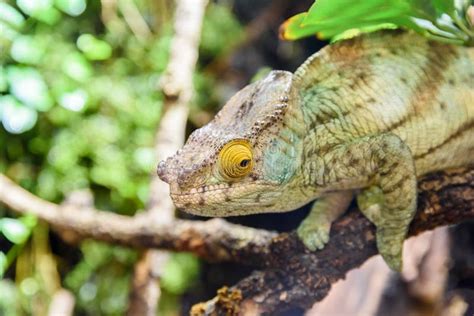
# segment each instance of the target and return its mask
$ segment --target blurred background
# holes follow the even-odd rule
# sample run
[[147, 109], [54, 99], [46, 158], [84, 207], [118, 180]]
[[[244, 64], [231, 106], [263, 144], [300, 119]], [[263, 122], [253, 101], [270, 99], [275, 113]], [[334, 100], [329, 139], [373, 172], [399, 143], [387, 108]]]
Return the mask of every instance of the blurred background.
[[[0, 8], [0, 172], [41, 198], [58, 203], [80, 203], [126, 215], [133, 215], [146, 207], [149, 196], [149, 182], [157, 164], [153, 147], [155, 132], [160, 121], [164, 97], [159, 88], [159, 82], [167, 65], [173, 28], [174, 0], [2, 0]], [[127, 309], [133, 268], [139, 257], [139, 251], [89, 240], [80, 241], [52, 232], [46, 224], [28, 216], [18, 217], [0, 203], [0, 315], [46, 315], [51, 300], [63, 288], [73, 301], [74, 315], [123, 315]], [[313, 38], [294, 42], [283, 42], [278, 39], [278, 26], [290, 16], [308, 9], [313, 1], [269, 0], [213, 0], [208, 4], [204, 17], [197, 68], [193, 75], [195, 91], [190, 107], [187, 133], [208, 122], [225, 102], [238, 90], [250, 81], [271, 69], [295, 70], [306, 58], [326, 44]], [[174, 253], [165, 264], [161, 278], [160, 316], [186, 314], [193, 303], [214, 297], [217, 288], [225, 284], [231, 285], [250, 272], [252, 268], [231, 264], [211, 264], [202, 262], [191, 254]], [[269, 214], [229, 219], [246, 225], [282, 231], [294, 229], [308, 211], [303, 209], [293, 213], [274, 215]], [[464, 277], [451, 282], [453, 288], [461, 282], [469, 294], [472, 282], [465, 281], [471, 277], [472, 263], [461, 266]], [[352, 288], [361, 291], [368, 286], [363, 278]], [[465, 232], [460, 235], [464, 245], [470, 245], [471, 235]], [[403, 282], [395, 282], [393, 289], [403, 288]], [[303, 311], [294, 309], [290, 315], [301, 315]]]
[[[58, 203], [74, 199], [125, 215], [133, 215], [134, 210], [144, 209], [148, 196], [150, 177], [155, 171], [156, 163], [153, 148], [154, 135], [160, 120], [163, 98], [158, 85], [167, 64], [173, 24], [174, 2], [163, 0], [7, 0], [0, 3], [0, 171], [31, 192], [42, 198]], [[137, 251], [93, 241], [67, 242], [33, 217], [17, 217], [0, 204], [0, 315], [44, 315], [53, 296], [60, 287], [74, 294], [76, 315], [122, 315], [126, 310], [133, 266], [137, 259]], [[296, 43], [280, 42], [278, 38], [278, 26], [286, 18], [309, 7], [312, 1], [302, 1], [298, 6], [288, 1], [225, 1], [210, 1], [205, 14], [199, 51], [199, 60], [193, 79], [196, 91], [190, 106], [189, 131], [206, 123], [226, 100], [261, 70], [273, 68], [294, 70], [318, 45], [314, 40]], [[237, 273], [226, 272], [215, 275], [190, 254], [174, 254], [166, 265], [161, 282], [160, 313], [172, 315], [179, 313], [200, 299], [212, 297], [217, 287], [237, 280], [245, 271]], [[203, 271], [208, 271], [213, 282], [208, 282]], [[249, 219], [244, 220], [255, 225], [256, 221]]]

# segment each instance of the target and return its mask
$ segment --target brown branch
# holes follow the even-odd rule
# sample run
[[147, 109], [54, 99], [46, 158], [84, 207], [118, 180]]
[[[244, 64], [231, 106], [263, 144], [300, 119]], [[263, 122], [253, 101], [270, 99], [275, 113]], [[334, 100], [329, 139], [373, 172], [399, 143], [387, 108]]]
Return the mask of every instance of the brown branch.
[[[165, 262], [168, 259], [167, 252], [156, 250], [153, 251], [149, 250], [143, 252], [134, 267], [133, 276], [131, 282], [131, 288], [128, 296], [129, 300], [128, 308], [126, 313], [131, 316], [138, 315], [142, 315], [147, 316], [156, 315], [158, 301], [160, 297], [161, 291], [157, 277], [158, 276], [154, 273], [154, 253], [159, 259], [163, 258]], [[160, 269], [159, 265], [156, 269]]]
[[[266, 267], [277, 266], [278, 262], [286, 264], [288, 257], [293, 254], [307, 254], [293, 233], [277, 235], [271, 232], [228, 223], [220, 219], [205, 221], [176, 220], [172, 223], [163, 224], [152, 221], [147, 214], [130, 217], [99, 210], [58, 205], [41, 199], [20, 187], [5, 176], [0, 174], [0, 201], [20, 214], [30, 213], [58, 228], [73, 231], [83, 238], [90, 238], [111, 243], [138, 248], [157, 248], [178, 251], [190, 251], [209, 261], [229, 261], [240, 262], [255, 266]], [[440, 226], [461, 222], [474, 216], [474, 168], [435, 173], [425, 178], [420, 182], [419, 211], [411, 227], [411, 236]], [[350, 248], [337, 249], [337, 242], [353, 235], [357, 238], [351, 244], [353, 250], [373, 247], [373, 233], [371, 224], [358, 212], [353, 210], [333, 224], [330, 244], [315, 255], [326, 259], [330, 249], [335, 248], [334, 256], [344, 256]], [[365, 241], [371, 245], [360, 246]]]
[[[155, 149], [157, 161], [164, 159], [173, 154], [184, 144], [185, 130], [188, 114], [188, 104], [192, 98], [193, 88], [192, 78], [198, 57], [198, 49], [204, 12], [208, 0], [178, 0], [174, 20], [174, 36], [171, 44], [170, 55], [170, 60], [168, 64], [166, 74], [161, 82], [162, 89], [165, 96], [164, 107], [166, 111], [161, 121], [156, 137]], [[160, 250], [147, 250], [142, 255], [140, 259], [136, 264], [132, 281], [132, 286], [127, 315], [156, 315], [157, 304], [160, 294], [159, 281], [165, 264], [169, 256], [167, 252]], [[175, 219], [174, 214], [175, 208], [169, 194], [169, 187], [155, 175], [152, 179], [150, 187], [150, 198], [147, 212], [152, 220], [157, 223], [166, 224], [172, 223]]]
[[[157, 248], [180, 251], [190, 251], [210, 261], [232, 261], [267, 269], [256, 272], [233, 287], [230, 293], [242, 295], [242, 300], [231, 305], [234, 310], [238, 308], [253, 308], [262, 312], [271, 313], [284, 310], [292, 306], [308, 308], [315, 302], [326, 296], [332, 284], [339, 279], [343, 278], [347, 271], [359, 266], [368, 258], [376, 253], [374, 231], [372, 224], [354, 209], [333, 224], [330, 242], [323, 250], [313, 253], [306, 251], [294, 233], [284, 233], [279, 235], [266, 231], [234, 225], [218, 219], [202, 222], [180, 220], [166, 224], [154, 223], [145, 215], [132, 218], [102, 211], [64, 207], [42, 200], [23, 189], [4, 176], [0, 174], [0, 200], [12, 209], [22, 213], [32, 213], [54, 226], [74, 231], [80, 236], [134, 247]], [[419, 192], [418, 212], [411, 226], [410, 236], [440, 226], [458, 223], [474, 217], [474, 168], [469, 168], [431, 174], [420, 181]], [[229, 307], [228, 292], [222, 291], [220, 298], [204, 306], [207, 311], [222, 311], [224, 298], [225, 306]], [[239, 296], [230, 294], [231, 299]]]
[[[353, 209], [345, 216], [332, 225], [330, 241], [323, 250], [315, 253], [308, 252], [298, 240], [294, 233], [280, 235], [271, 241], [265, 265], [272, 268], [255, 272], [230, 289], [221, 290], [213, 300], [193, 306], [193, 314], [200, 315], [231, 314], [241, 313], [273, 314], [281, 312], [293, 307], [310, 308], [314, 302], [322, 300], [328, 293], [333, 283], [343, 278], [348, 271], [359, 266], [370, 257], [376, 254], [374, 226], [357, 211]], [[419, 233], [439, 226], [453, 224], [474, 217], [474, 169], [459, 169], [430, 175], [420, 182], [418, 212], [410, 228], [409, 236], [413, 236]]]
[[[20, 187], [4, 175], [0, 174], [0, 200], [11, 209], [21, 214], [30, 213], [49, 223], [53, 228], [73, 232], [82, 239], [89, 238], [110, 243], [137, 248], [156, 248], [177, 251], [189, 251], [209, 261], [238, 261], [250, 264], [257, 264], [267, 251], [270, 241], [276, 234], [268, 231], [255, 229], [229, 223], [221, 219], [214, 219], [205, 222], [201, 221], [179, 220], [167, 223], [161, 223], [153, 220], [148, 212], [131, 217], [89, 208], [81, 208], [70, 205], [58, 205], [41, 199]], [[255, 263], [250, 259], [255, 257]]]

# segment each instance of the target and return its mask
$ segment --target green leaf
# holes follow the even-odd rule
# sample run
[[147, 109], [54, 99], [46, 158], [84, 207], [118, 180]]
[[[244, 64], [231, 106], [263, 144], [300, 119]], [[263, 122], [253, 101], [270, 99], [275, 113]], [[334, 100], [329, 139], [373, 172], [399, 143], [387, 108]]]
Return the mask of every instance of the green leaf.
[[310, 9], [306, 17], [301, 23], [302, 27], [308, 26], [317, 27], [319, 36], [323, 38], [329, 38], [351, 29], [358, 29], [361, 31], [375, 25], [379, 25], [378, 29], [382, 28], [388, 23], [392, 23], [400, 19], [409, 9], [409, 5], [404, 1], [386, 0], [388, 1], [370, 0], [362, 2], [345, 0], [340, 1], [318, 0]]
[[37, 217], [31, 214], [26, 214], [28, 215], [23, 216], [19, 219], [27, 228], [31, 230], [38, 224], [38, 220]]
[[368, 33], [384, 29], [395, 29], [398, 27], [394, 24], [388, 23], [382, 23], [384, 24], [371, 25], [371, 26], [356, 28], [358, 29], [350, 29], [336, 35], [332, 37], [331, 42], [333, 42], [350, 38], [360, 35], [362, 33]]
[[92, 76], [93, 72], [92, 66], [90, 64], [84, 56], [78, 52], [74, 52], [66, 55], [62, 64], [62, 68], [65, 74], [74, 79], [81, 82], [85, 82], [87, 80]]
[[430, 38], [459, 44], [464, 43], [469, 43], [469, 38], [474, 36], [474, 32], [470, 31], [463, 22], [455, 18], [458, 13], [455, 0], [366, 0], [362, 1], [342, 0], [337, 1], [329, 0], [317, 0], [307, 12], [299, 14], [284, 22], [281, 28], [281, 36], [285, 39], [292, 40], [315, 34], [321, 38], [328, 38], [334, 40], [350, 37], [360, 33], [365, 33], [387, 28], [402, 27], [414, 30]]
[[87, 92], [81, 89], [76, 89], [76, 90], [69, 92], [65, 92], [60, 95], [59, 100], [59, 104], [63, 107], [69, 110], [76, 112], [82, 111], [85, 107], [88, 97]]
[[78, 48], [82, 51], [87, 58], [91, 60], [105, 60], [109, 58], [112, 53], [112, 49], [110, 45], [106, 42], [98, 39], [93, 36], [94, 35], [88, 34], [83, 34], [77, 39], [77, 44]]
[[[13, 40], [18, 34], [19, 28], [23, 27], [25, 19], [24, 19], [23, 15], [14, 8], [6, 3], [0, 2], [0, 40], [2, 39]], [[0, 53], [4, 49], [0, 41]]]
[[87, 5], [85, 0], [56, 0], [55, 3], [59, 9], [68, 14], [72, 16], [77, 16], [81, 14], [85, 11]]
[[4, 24], [8, 24], [8, 26], [18, 29], [22, 27], [24, 23], [25, 19], [24, 19], [23, 15], [14, 8], [6, 3], [0, 2], [0, 25]]
[[438, 0], [433, 0], [432, 3], [436, 11], [440, 13], [445, 13], [451, 16], [455, 11], [455, 8], [454, 1]]
[[317, 33], [321, 28], [317, 25], [302, 26], [302, 22], [306, 19], [307, 13], [300, 13], [290, 18], [283, 23], [280, 28], [280, 37], [286, 40], [294, 40], [312, 35]]
[[5, 278], [2, 279], [2, 277], [0, 274], [0, 314], [3, 316], [17, 316], [19, 313], [19, 300], [18, 289], [13, 280]]
[[59, 21], [61, 16], [59, 11], [53, 7], [53, 0], [17, 0], [17, 4], [20, 9], [25, 13], [33, 17], [38, 20], [47, 24], [52, 25]]
[[4, 45], [2, 42], [3, 40], [10, 41], [14, 40], [14, 39], [18, 34], [18, 32], [16, 30], [9, 26], [5, 24], [3, 24], [0, 20], [0, 51], [4, 52], [3, 51], [5, 50]]
[[48, 88], [41, 74], [35, 68], [25, 67], [9, 66], [7, 69], [7, 77], [11, 93], [19, 100], [23, 103], [39, 111], [47, 111], [52, 107], [53, 101], [49, 94]]
[[17, 219], [9, 218], [2, 218], [0, 221], [0, 230], [5, 237], [11, 242], [15, 244], [20, 244], [26, 241], [30, 234], [30, 230], [24, 223]]
[[35, 110], [23, 105], [10, 95], [0, 97], [0, 115], [4, 128], [9, 132], [13, 134], [19, 134], [29, 130], [35, 125], [37, 118], [37, 113]]
[[7, 268], [8, 262], [7, 258], [4, 252], [0, 251], [0, 279], [2, 279], [5, 272]]
[[39, 12], [43, 12], [51, 8], [53, 4], [53, 0], [33, 0], [35, 1], [27, 0], [17, 0], [17, 4], [20, 9], [24, 12], [29, 15], [33, 15], [39, 13]]
[[44, 54], [44, 48], [41, 41], [37, 40], [32, 36], [18, 36], [14, 40], [10, 50], [10, 54], [14, 60], [20, 63], [31, 64], [38, 64]]
[[361, 21], [376, 20], [383, 18], [389, 18], [399, 16], [407, 11], [409, 8], [407, 1], [384, 0], [367, 0], [363, 1], [341, 0], [337, 1], [327, 0], [318, 0], [313, 5], [308, 12], [308, 15], [302, 23], [302, 26], [319, 24], [328, 27], [334, 26], [338, 24], [342, 21], [346, 24], [353, 23], [357, 24]]
[[[8, 87], [6, 72], [3, 66], [0, 65], [0, 92], [4, 92], [7, 91]], [[0, 114], [0, 118], [1, 120], [1, 116]]]
[[[433, 5], [433, 0], [409, 0], [411, 1], [407, 1], [410, 5], [410, 9], [407, 13], [408, 15], [415, 16], [419, 18], [424, 18], [426, 19], [435, 20], [438, 15], [437, 11]], [[453, 0], [448, 0], [445, 2], [451, 1]]]

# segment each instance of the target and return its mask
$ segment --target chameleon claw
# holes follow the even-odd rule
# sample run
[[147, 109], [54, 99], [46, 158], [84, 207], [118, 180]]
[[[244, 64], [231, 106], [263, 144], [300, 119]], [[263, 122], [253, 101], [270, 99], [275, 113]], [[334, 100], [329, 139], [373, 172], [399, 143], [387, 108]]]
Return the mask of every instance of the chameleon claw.
[[312, 223], [303, 222], [297, 230], [297, 234], [300, 239], [303, 243], [309, 250], [314, 251], [323, 249], [329, 240], [330, 224], [322, 224], [316, 225]]

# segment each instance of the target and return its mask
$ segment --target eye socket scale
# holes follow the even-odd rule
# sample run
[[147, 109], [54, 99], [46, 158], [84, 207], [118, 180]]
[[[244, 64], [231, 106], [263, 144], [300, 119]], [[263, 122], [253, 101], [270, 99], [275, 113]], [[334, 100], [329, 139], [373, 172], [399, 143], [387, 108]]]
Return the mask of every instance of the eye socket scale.
[[235, 140], [226, 144], [221, 150], [219, 154], [218, 165], [220, 174], [227, 179], [231, 180], [240, 178], [249, 174], [253, 167], [253, 155], [251, 147], [248, 141], [244, 140]]

